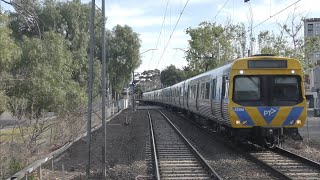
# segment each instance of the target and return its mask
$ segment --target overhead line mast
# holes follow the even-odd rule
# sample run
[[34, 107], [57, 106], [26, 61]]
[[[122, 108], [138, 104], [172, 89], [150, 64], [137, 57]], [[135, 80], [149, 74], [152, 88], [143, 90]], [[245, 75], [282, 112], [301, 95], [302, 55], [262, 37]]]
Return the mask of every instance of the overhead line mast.
[[89, 65], [88, 69], [89, 73], [88, 80], [88, 88], [87, 86], [88, 94], [88, 100], [87, 119], [87, 158], [86, 173], [87, 179], [90, 179], [90, 166], [91, 158], [90, 160], [91, 148], [91, 123], [92, 105], [92, 101], [93, 81], [93, 69], [94, 49], [94, 31], [95, 11], [95, 0], [92, 0], [91, 5], [91, 11], [90, 30], [90, 48]]

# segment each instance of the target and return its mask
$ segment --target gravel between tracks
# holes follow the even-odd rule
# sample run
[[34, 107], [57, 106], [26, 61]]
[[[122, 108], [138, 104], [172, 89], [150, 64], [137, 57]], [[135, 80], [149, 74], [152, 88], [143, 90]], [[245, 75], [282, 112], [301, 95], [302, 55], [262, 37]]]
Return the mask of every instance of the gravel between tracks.
[[[145, 153], [146, 149], [146, 141], [148, 134], [148, 119], [146, 111], [133, 111], [129, 109], [125, 110], [107, 124], [107, 151], [106, 155], [107, 163], [107, 179], [134, 179], [137, 177], [141, 177], [148, 176]], [[45, 175], [44, 179], [59, 179], [62, 173], [56, 173], [61, 170], [62, 164], [64, 165], [66, 171], [67, 171], [64, 177], [70, 177], [67, 179], [85, 179], [85, 166], [87, 162], [87, 146], [85, 138], [78, 141], [61, 156], [54, 164], [55, 173], [49, 170], [45, 170]], [[103, 135], [102, 128], [101, 128], [92, 134], [92, 139], [91, 167], [93, 179], [102, 179], [101, 174], [102, 162], [101, 164], [102, 155]], [[131, 122], [127, 125], [125, 125], [125, 119], [132, 117]], [[68, 172], [74, 175], [72, 176], [68, 176]]]
[[302, 156], [314, 161], [319, 162], [320, 162], [320, 146], [319, 142], [307, 140], [307, 139], [302, 140], [304, 141], [298, 141], [286, 140], [283, 146], [283, 148], [288, 150], [294, 153]]
[[177, 125], [180, 130], [192, 143], [201, 154], [207, 159], [209, 163], [217, 172], [223, 179], [277, 179], [275, 177], [248, 160], [244, 157], [229, 149], [229, 148], [218, 142], [214, 141], [214, 138], [189, 122], [177, 115], [171, 114], [173, 113], [169, 111], [165, 110], [163, 111], [167, 117], [171, 119], [173, 123]]

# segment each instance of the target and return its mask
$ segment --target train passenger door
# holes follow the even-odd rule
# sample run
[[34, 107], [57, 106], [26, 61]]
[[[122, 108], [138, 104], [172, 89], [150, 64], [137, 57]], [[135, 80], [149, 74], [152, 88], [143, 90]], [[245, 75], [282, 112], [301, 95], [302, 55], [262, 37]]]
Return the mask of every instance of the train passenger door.
[[187, 108], [189, 108], [189, 103], [190, 91], [190, 87], [188, 84], [187, 86], [186, 99], [187, 103], [186, 101]]
[[220, 107], [221, 107], [220, 111], [221, 109], [221, 115], [222, 119], [225, 119], [225, 115], [224, 111], [227, 107], [226, 106], [228, 102], [227, 103], [228, 99], [228, 95], [229, 81], [227, 78], [227, 76], [223, 76], [222, 81], [221, 99], [220, 103], [221, 101]]
[[217, 85], [217, 79], [213, 79], [211, 85], [211, 111], [213, 116], [216, 117], [216, 110], [217, 106], [216, 105], [217, 101], [216, 99], [216, 95], [217, 89], [216, 91]]
[[199, 111], [199, 102], [200, 88], [200, 82], [197, 82], [196, 87], [196, 110]]

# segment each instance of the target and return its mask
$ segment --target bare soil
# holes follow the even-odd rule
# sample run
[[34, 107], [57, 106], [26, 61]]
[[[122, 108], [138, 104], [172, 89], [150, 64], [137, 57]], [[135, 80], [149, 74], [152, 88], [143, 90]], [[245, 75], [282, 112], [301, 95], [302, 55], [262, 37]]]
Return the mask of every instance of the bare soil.
[[[148, 119], [146, 111], [134, 111], [127, 109], [110, 121], [107, 125], [106, 131], [107, 133], [107, 152], [106, 150], [107, 179], [137, 179], [150, 176], [148, 172], [146, 161], [146, 141], [148, 137]], [[50, 166], [47, 167], [45, 179], [58, 179], [62, 177], [62, 165], [64, 166], [65, 174], [64, 179], [86, 179], [85, 176], [88, 153], [87, 152], [87, 147], [86, 138], [83, 138], [70, 147], [61, 157], [55, 160], [54, 165], [54, 171], [50, 170]], [[91, 179], [103, 179], [102, 177], [103, 161], [102, 163], [103, 136], [102, 127], [92, 134], [91, 145]]]

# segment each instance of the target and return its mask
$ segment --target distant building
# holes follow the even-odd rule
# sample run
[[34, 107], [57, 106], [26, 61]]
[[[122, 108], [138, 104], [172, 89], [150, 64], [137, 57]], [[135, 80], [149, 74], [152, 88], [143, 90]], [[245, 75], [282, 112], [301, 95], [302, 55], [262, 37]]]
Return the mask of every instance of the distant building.
[[[306, 90], [306, 95], [308, 100], [309, 98], [310, 102], [310, 107], [315, 108], [319, 108], [320, 104], [319, 99], [320, 79], [320, 48], [319, 50], [315, 52], [312, 54], [308, 55], [309, 59], [309, 61], [315, 66], [309, 70], [306, 74], [305, 84]], [[320, 35], [320, 18], [311, 18], [307, 19], [304, 19], [304, 36], [305, 38], [314, 36], [319, 35]]]
[[[304, 36], [305, 38], [315, 36], [320, 34], [320, 18], [309, 18], [304, 20]], [[314, 64], [320, 65], [320, 48], [319, 51], [315, 52], [314, 53], [310, 55], [310, 60], [313, 61]]]

